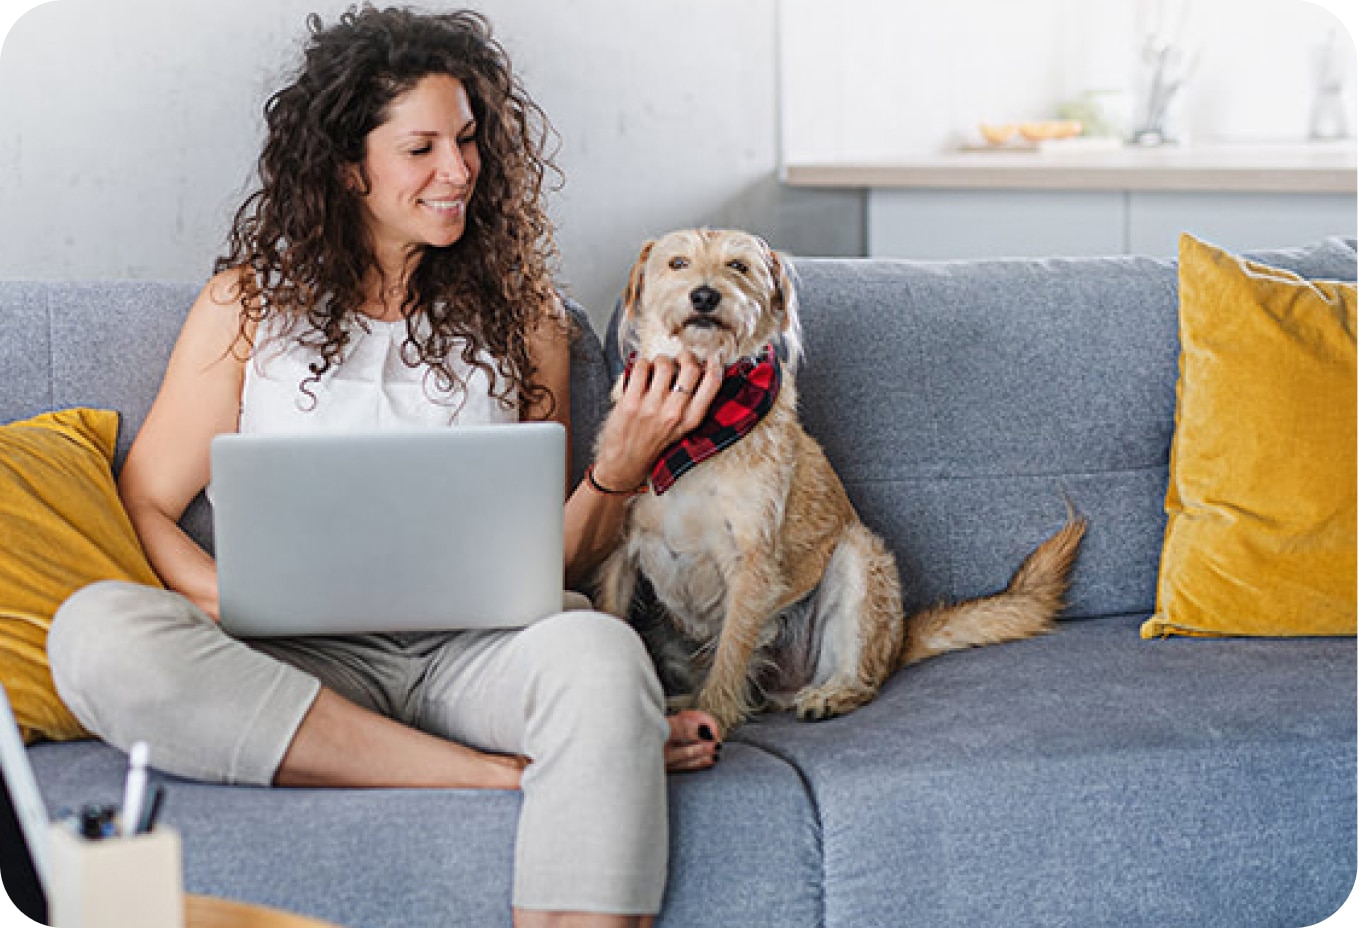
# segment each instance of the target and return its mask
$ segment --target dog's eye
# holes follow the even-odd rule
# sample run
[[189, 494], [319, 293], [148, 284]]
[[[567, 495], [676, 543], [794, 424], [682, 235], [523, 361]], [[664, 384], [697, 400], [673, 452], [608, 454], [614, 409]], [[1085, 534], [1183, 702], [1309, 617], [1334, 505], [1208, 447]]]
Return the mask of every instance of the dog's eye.
[[690, 264], [689, 260], [683, 257], [677, 256], [670, 259], [669, 264], [669, 268], [677, 270], [687, 268]]
[[737, 259], [734, 259], [727, 262], [728, 267], [742, 274], [746, 274], [749, 269], [747, 264]]

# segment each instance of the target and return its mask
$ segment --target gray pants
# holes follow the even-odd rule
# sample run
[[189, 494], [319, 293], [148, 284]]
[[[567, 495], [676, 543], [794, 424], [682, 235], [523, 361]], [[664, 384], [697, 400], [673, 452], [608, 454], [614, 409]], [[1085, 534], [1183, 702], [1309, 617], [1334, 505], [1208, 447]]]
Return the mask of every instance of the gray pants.
[[564, 612], [522, 630], [237, 641], [180, 594], [126, 583], [100, 582], [75, 593], [57, 612], [48, 638], [49, 661], [59, 694], [87, 729], [126, 751], [138, 739], [152, 744], [153, 767], [207, 781], [268, 785], [322, 684], [360, 705], [418, 728], [482, 750], [526, 755], [532, 760], [522, 779], [523, 799], [516, 849], [514, 905], [528, 909], [646, 914], [658, 912], [664, 887], [668, 845], [663, 747], [667, 736], [663, 695], [643, 646], [632, 628], [615, 618], [591, 611]]

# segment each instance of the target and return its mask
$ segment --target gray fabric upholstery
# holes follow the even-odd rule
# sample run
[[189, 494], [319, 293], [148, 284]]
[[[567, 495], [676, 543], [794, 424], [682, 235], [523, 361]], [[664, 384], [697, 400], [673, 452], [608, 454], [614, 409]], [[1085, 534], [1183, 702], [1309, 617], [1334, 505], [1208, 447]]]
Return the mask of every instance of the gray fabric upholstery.
[[878, 700], [850, 717], [807, 726], [786, 717], [764, 719], [741, 736], [793, 762], [807, 780], [824, 833], [827, 926], [1100, 925], [1196, 928], [1315, 924], [1343, 903], [1355, 879], [1356, 652], [1354, 639], [1140, 641], [1141, 614], [1069, 623], [1050, 637], [942, 657], [907, 669], [890, 680]]
[[[766, 716], [737, 731], [717, 770], [671, 778], [672, 870], [661, 927], [722, 925], [851, 928], [1018, 925], [1289, 926], [1318, 922], [1346, 899], [1356, 874], [1356, 641], [1349, 639], [1142, 642], [1137, 627], [1151, 609], [1162, 531], [1177, 359], [1175, 263], [1141, 258], [949, 262], [797, 260], [809, 355], [799, 376], [803, 417], [840, 472], [865, 520], [887, 536], [902, 566], [909, 606], [997, 589], [1030, 546], [1061, 523], [1067, 498], [1093, 522], [1072, 590], [1071, 622], [1046, 638], [943, 657], [897, 674], [876, 702], [846, 718], [813, 725]], [[452, 791], [302, 791], [219, 787], [173, 780], [165, 817], [184, 831], [187, 887], [314, 914], [358, 928], [506, 925], [517, 797]], [[0, 282], [0, 422], [79, 402], [123, 411], [122, 448], [142, 421], [195, 285], [128, 283], [99, 284]], [[31, 752], [50, 808], [118, 798], [124, 757], [100, 743], [36, 745]], [[579, 474], [606, 403], [614, 348], [587, 332], [576, 351], [572, 401]], [[1337, 240], [1260, 257], [1312, 276], [1355, 280], [1355, 243]]]
[[[186, 889], [312, 914], [352, 928], [486, 928], [508, 924], [514, 838], [519, 796], [501, 791], [305, 790], [214, 786], [165, 777], [168, 786], [163, 818], [183, 834]], [[819, 835], [808, 796], [795, 770], [758, 748], [733, 743], [712, 775], [672, 777], [670, 798], [672, 878], [667, 892], [665, 925], [730, 925], [792, 928], [819, 925], [821, 882]], [[29, 751], [49, 807], [75, 807], [86, 801], [118, 802], [127, 758], [103, 743], [39, 744]]]

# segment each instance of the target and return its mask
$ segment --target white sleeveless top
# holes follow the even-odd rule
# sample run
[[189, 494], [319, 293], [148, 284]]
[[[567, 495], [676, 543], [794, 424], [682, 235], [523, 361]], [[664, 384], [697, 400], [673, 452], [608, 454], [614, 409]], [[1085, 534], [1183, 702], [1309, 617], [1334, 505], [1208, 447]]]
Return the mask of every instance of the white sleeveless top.
[[[319, 359], [317, 352], [298, 344], [290, 318], [271, 315], [260, 322], [251, 359], [247, 362], [242, 392], [239, 429], [243, 433], [337, 432], [399, 428], [438, 428], [461, 424], [491, 424], [518, 420], [518, 396], [511, 391], [512, 406], [508, 409], [488, 393], [490, 381], [485, 371], [465, 363], [461, 358], [462, 340], [455, 341], [449, 366], [462, 383], [444, 384], [429, 366], [408, 364], [402, 348], [407, 336], [406, 321], [349, 320], [350, 340], [341, 358], [320, 380], [313, 380], [309, 365]], [[423, 314], [417, 320], [417, 334], [428, 333], [428, 322]], [[490, 356], [484, 351], [478, 357], [495, 366]]]

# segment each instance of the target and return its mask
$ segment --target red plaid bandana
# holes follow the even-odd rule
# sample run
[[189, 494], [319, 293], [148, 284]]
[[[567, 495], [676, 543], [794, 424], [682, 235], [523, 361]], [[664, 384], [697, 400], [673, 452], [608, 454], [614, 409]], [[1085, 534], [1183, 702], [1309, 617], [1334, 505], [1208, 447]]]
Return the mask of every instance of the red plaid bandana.
[[[667, 491], [682, 474], [735, 443], [751, 431], [773, 406], [780, 389], [781, 371], [773, 346], [767, 344], [755, 358], [742, 358], [725, 369], [723, 380], [703, 422], [694, 430], [664, 451], [654, 466], [650, 480], [653, 492], [658, 496]], [[631, 356], [625, 370], [625, 379], [631, 372], [635, 356]]]

